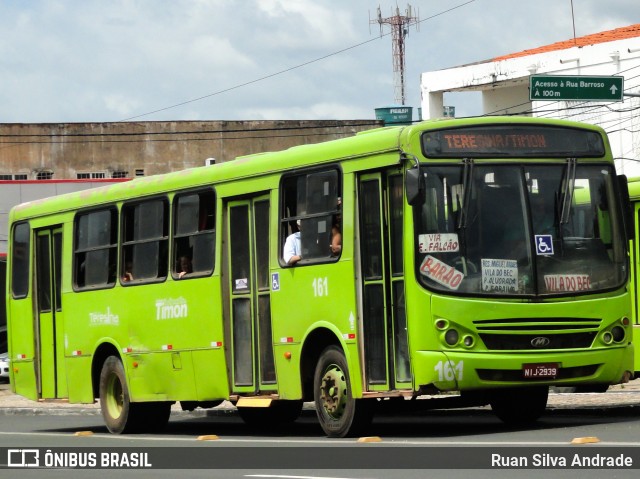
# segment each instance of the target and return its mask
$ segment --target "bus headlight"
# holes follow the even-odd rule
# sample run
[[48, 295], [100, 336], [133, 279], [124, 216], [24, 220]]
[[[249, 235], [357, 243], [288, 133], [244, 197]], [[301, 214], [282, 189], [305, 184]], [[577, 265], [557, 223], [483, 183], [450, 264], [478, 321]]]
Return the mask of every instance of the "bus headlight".
[[623, 341], [625, 337], [625, 331], [623, 327], [618, 325], [619, 326], [614, 326], [611, 330], [611, 332], [612, 338], [614, 342], [619, 343]]
[[602, 336], [602, 341], [606, 344], [608, 345], [612, 343], [613, 341], [613, 336], [611, 332], [607, 331], [605, 331]]
[[444, 338], [446, 343], [450, 346], [455, 346], [458, 342], [459, 338], [459, 334], [457, 330], [453, 329], [449, 329], [445, 334]]
[[463, 338], [463, 345], [468, 348], [471, 348], [474, 344], [474, 338], [470, 335], [465, 335]]

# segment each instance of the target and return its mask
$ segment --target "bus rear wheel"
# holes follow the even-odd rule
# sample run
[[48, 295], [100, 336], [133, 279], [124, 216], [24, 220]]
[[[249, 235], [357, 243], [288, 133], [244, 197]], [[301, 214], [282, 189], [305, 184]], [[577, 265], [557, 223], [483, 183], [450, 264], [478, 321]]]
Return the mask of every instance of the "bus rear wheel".
[[323, 351], [317, 365], [314, 380], [314, 395], [316, 411], [321, 426], [328, 437], [346, 437], [360, 435], [370, 425], [374, 412], [374, 404], [372, 400], [358, 399], [353, 399], [350, 387], [350, 378], [346, 359], [342, 350], [335, 346], [330, 346]]
[[109, 356], [104, 363], [100, 375], [100, 401], [102, 414], [105, 424], [110, 432], [116, 434], [131, 432], [134, 427], [133, 413], [123, 365], [120, 359], [114, 356]]
[[103, 365], [101, 372], [99, 390], [102, 415], [107, 428], [111, 433], [118, 434], [147, 431], [156, 432], [164, 428], [168, 422], [171, 410], [171, 402], [155, 402], [135, 403], [131, 402], [122, 360], [115, 356], [109, 356]]
[[524, 426], [532, 424], [537, 421], [544, 412], [546, 408], [549, 388], [546, 386], [535, 386], [537, 387], [498, 389], [491, 392], [490, 404], [493, 411], [499, 419], [509, 426]]

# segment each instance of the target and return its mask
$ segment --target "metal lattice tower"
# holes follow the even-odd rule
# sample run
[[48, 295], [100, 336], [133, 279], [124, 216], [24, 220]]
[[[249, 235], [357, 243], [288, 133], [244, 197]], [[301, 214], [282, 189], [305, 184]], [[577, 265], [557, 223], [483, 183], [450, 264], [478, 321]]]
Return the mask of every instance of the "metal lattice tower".
[[398, 5], [396, 6], [395, 15], [382, 19], [381, 8], [377, 9], [378, 18], [374, 20], [370, 20], [370, 24], [378, 23], [380, 27], [380, 34], [382, 37], [384, 24], [391, 25], [392, 41], [392, 49], [394, 80], [395, 100], [397, 104], [405, 105], [405, 39], [408, 34], [410, 26], [415, 26], [418, 30], [419, 22], [419, 16], [412, 16], [412, 7], [408, 4], [404, 15], [401, 15]]

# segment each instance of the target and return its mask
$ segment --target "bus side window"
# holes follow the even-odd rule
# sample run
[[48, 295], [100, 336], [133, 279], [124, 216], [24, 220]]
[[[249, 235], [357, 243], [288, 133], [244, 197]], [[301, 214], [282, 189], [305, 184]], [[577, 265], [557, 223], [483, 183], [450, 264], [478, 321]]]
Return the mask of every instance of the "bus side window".
[[[125, 204], [122, 209], [123, 243], [121, 265], [122, 277], [125, 272], [130, 273], [131, 281], [135, 282], [144, 281], [150, 281], [166, 278], [168, 269], [168, 205], [164, 199], [153, 199], [141, 203]], [[131, 265], [131, 271], [126, 271], [129, 261]]]
[[11, 290], [14, 298], [23, 298], [27, 296], [29, 288], [29, 266], [30, 230], [29, 223], [20, 223], [15, 226], [13, 230], [12, 246], [11, 251]]
[[172, 271], [175, 279], [187, 278], [212, 273], [214, 268], [215, 232], [215, 195], [213, 191], [208, 191], [178, 195], [174, 200], [174, 225], [173, 248], [173, 262]]
[[298, 231], [297, 224], [301, 224], [301, 256], [303, 262], [328, 259], [338, 257], [341, 249], [336, 246], [337, 238], [342, 239], [342, 222], [340, 184], [338, 170], [333, 169], [322, 171], [316, 171], [283, 178], [281, 190], [281, 212], [280, 227], [281, 254], [287, 237]]
[[115, 284], [116, 275], [117, 237], [117, 211], [113, 208], [82, 213], [76, 216], [74, 224], [74, 236], [75, 240], [74, 253], [74, 285], [79, 288], [92, 287], [90, 288], [105, 287]]

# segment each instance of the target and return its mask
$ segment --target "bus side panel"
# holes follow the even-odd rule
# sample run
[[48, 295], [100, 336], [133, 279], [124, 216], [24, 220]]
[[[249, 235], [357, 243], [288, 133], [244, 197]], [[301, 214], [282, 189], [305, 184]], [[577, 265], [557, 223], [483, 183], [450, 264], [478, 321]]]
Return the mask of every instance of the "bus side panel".
[[198, 401], [207, 401], [219, 399], [227, 399], [229, 396], [229, 383], [224, 350], [221, 346], [219, 349], [207, 350], [198, 350], [192, 352], [193, 362], [193, 370]]
[[66, 380], [69, 387], [67, 388], [69, 397], [68, 398], [70, 403], [79, 403], [92, 404], [94, 401], [94, 397], [91, 376], [91, 369], [92, 357], [88, 356], [66, 356], [64, 361], [66, 374]]
[[[302, 398], [302, 390], [300, 366], [301, 354], [301, 343], [288, 343], [282, 344], [278, 343], [276, 338], [274, 345], [274, 356], [278, 382], [278, 392], [281, 399], [286, 399], [293, 400]], [[285, 353], [291, 353], [291, 359], [287, 359]]]
[[[341, 262], [314, 266], [299, 266], [279, 270], [279, 291], [272, 291], [271, 296], [274, 348], [279, 394], [286, 399], [297, 399], [301, 397], [300, 365], [301, 343], [306, 336], [313, 333], [312, 329], [323, 323], [330, 325], [335, 337], [334, 343], [349, 343], [345, 355], [348, 361], [351, 379], [352, 394], [356, 397], [360, 397], [362, 392], [361, 372], [357, 345], [358, 337], [358, 312], [355, 302], [356, 297], [351, 247], [344, 243]], [[284, 357], [284, 352], [292, 352], [290, 361]], [[321, 350], [328, 345], [321, 345]], [[291, 343], [285, 343], [290, 339]]]
[[149, 401], [161, 401], [185, 399], [194, 400], [197, 396], [194, 381], [194, 371], [191, 351], [168, 351], [146, 354], [135, 354], [127, 355], [125, 359], [125, 366], [129, 381], [130, 395], [132, 402]]
[[34, 400], [38, 399], [36, 372], [34, 325], [31, 298], [30, 296], [21, 300], [13, 300], [9, 302], [8, 314], [9, 352], [11, 356], [10, 380], [12, 391], [25, 397]]

